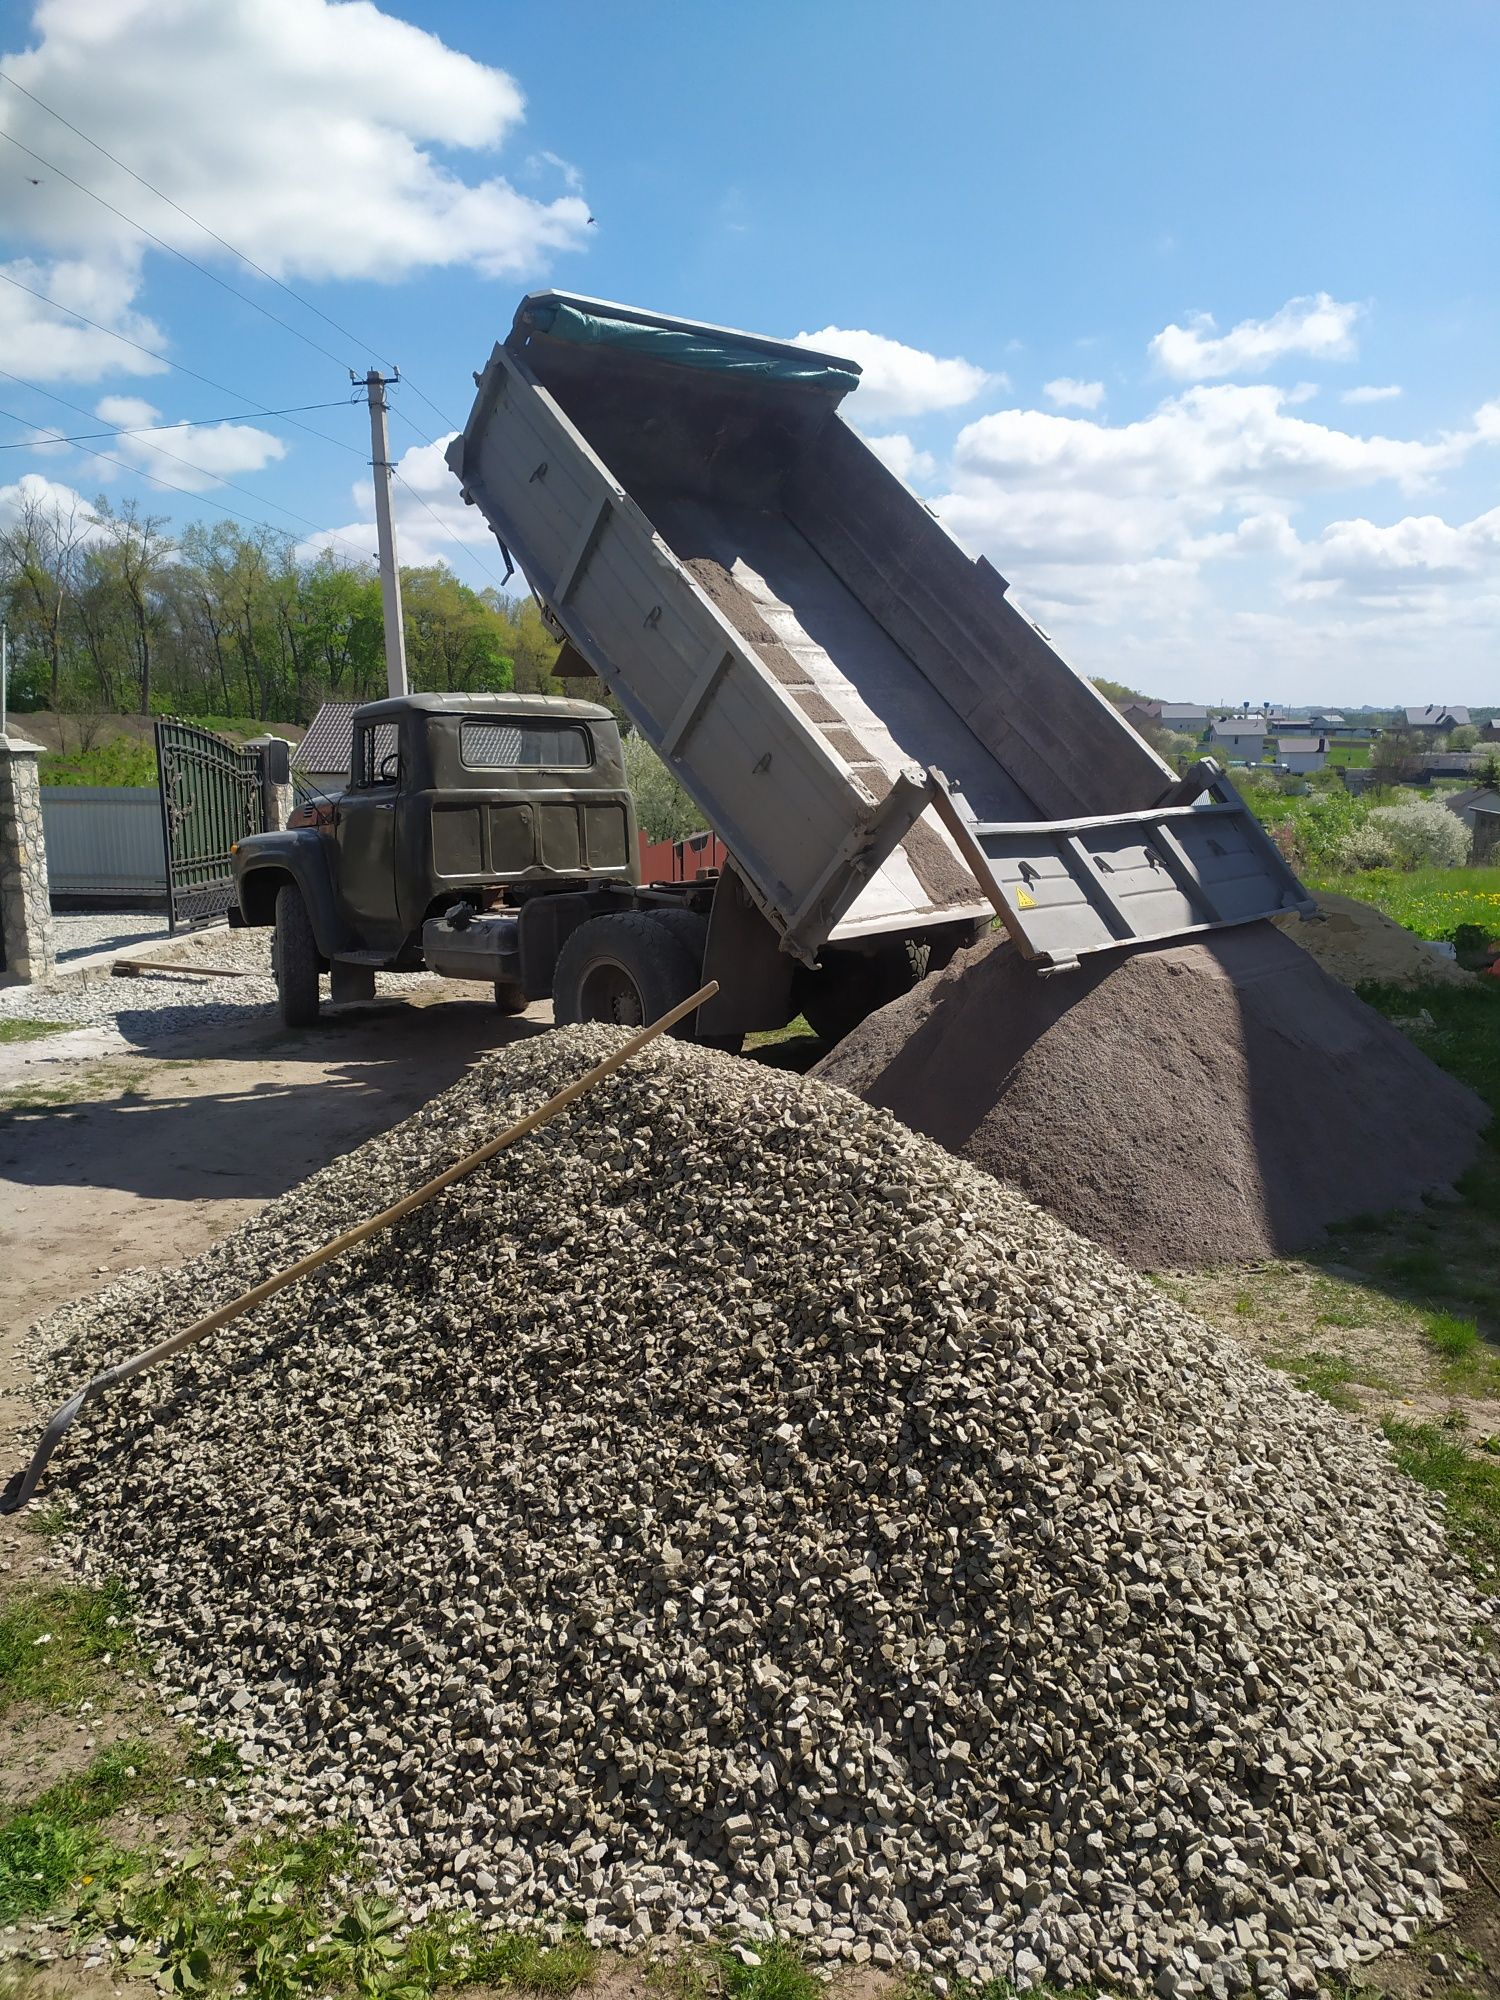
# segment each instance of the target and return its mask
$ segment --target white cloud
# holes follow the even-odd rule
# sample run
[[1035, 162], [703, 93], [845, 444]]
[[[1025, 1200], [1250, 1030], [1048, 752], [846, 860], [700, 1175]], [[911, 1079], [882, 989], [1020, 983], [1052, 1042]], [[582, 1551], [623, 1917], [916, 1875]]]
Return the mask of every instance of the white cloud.
[[916, 447], [910, 437], [902, 432], [879, 436], [866, 436], [865, 441], [886, 466], [899, 478], [908, 484], [932, 479], [938, 467], [932, 454]]
[[[1455, 531], [1433, 517], [1378, 530], [1367, 523], [1340, 524], [1304, 545], [1292, 521], [1298, 508], [1330, 493], [1382, 487], [1421, 491], [1486, 443], [1500, 441], [1500, 402], [1487, 404], [1464, 429], [1431, 440], [1360, 436], [1294, 413], [1295, 394], [1266, 385], [1199, 385], [1128, 425], [1017, 408], [984, 415], [959, 430], [948, 489], [934, 504], [961, 539], [989, 555], [1044, 624], [1089, 667], [1159, 691], [1214, 697], [1224, 690], [1202, 664], [1207, 658], [1234, 665], [1234, 682], [1266, 658], [1300, 666], [1308, 691], [1325, 699], [1396, 699], [1419, 651], [1402, 653], [1365, 633], [1387, 679], [1373, 691], [1360, 681], [1360, 621], [1382, 609], [1430, 619], [1431, 645], [1445, 657], [1436, 604], [1446, 602], [1461, 660], [1477, 675], [1490, 655], [1476, 608], [1484, 591], [1496, 591], [1489, 516]], [[1283, 636], [1271, 647], [1266, 622], [1246, 624], [1234, 599], [1247, 589], [1296, 620], [1316, 621], [1329, 642], [1326, 657]], [[1356, 610], [1336, 635], [1317, 601], [1340, 596]], [[1316, 669], [1337, 659], [1343, 679], [1325, 682]]]
[[943, 358], [872, 332], [828, 326], [816, 332], [795, 335], [796, 344], [856, 361], [863, 371], [855, 406], [860, 416], [912, 416], [963, 406], [990, 386], [1009, 387], [1006, 377], [994, 375], [960, 357]]
[[[279, 437], [248, 424], [222, 423], [203, 426], [186, 423], [148, 436], [128, 431], [100, 445], [111, 457], [125, 460], [141, 472], [194, 492], [208, 490], [243, 472], [255, 472], [286, 455], [286, 445]], [[125, 427], [153, 426], [164, 422], [161, 411], [140, 397], [114, 395], [103, 397], [96, 405], [96, 414], [104, 424]]]
[[[497, 173], [466, 181], [449, 162], [454, 148], [490, 155], [510, 136], [522, 118], [524, 99], [513, 77], [445, 46], [438, 37], [363, 0], [260, 0], [236, 6], [200, 0], [41, 0], [33, 19], [34, 47], [2, 58], [14, 78], [281, 278], [398, 280], [426, 269], [462, 265], [490, 277], [530, 273], [584, 240], [588, 206], [575, 190], [547, 203], [522, 194]], [[203, 260], [222, 255], [210, 238], [17, 93], [5, 92], [0, 113], [7, 131], [171, 242]], [[138, 233], [39, 166], [41, 185], [8, 202], [7, 228], [56, 255], [140, 254]]]
[[1299, 568], [1301, 576], [1312, 584], [1331, 585], [1338, 592], [1372, 599], [1476, 579], [1487, 579], [1500, 586], [1500, 507], [1454, 526], [1435, 515], [1409, 516], [1383, 527], [1361, 517], [1331, 523], [1304, 551]]
[[1363, 405], [1395, 400], [1403, 394], [1401, 386], [1392, 384], [1383, 386], [1361, 385], [1349, 388], [1341, 393], [1340, 402], [1349, 405]]
[[0, 485], [0, 526], [7, 524], [26, 506], [35, 506], [48, 513], [55, 512], [63, 522], [73, 520], [79, 541], [86, 542], [99, 532], [88, 524], [93, 504], [71, 487], [51, 480], [38, 473], [26, 473], [13, 483]]
[[1218, 335], [1211, 314], [1193, 315], [1187, 327], [1170, 324], [1151, 340], [1148, 351], [1162, 369], [1179, 380], [1198, 381], [1240, 374], [1259, 374], [1287, 355], [1305, 354], [1331, 360], [1348, 359], [1355, 351], [1351, 330], [1364, 309], [1357, 303], [1339, 303], [1325, 292], [1290, 300], [1267, 320], [1243, 320], [1226, 334]]
[[1163, 403], [1146, 418], [1120, 426], [1019, 408], [988, 414], [963, 427], [958, 436], [954, 458], [961, 479], [1151, 499], [1192, 511], [1269, 493], [1307, 493], [1393, 481], [1412, 491], [1463, 459], [1490, 420], [1483, 412], [1474, 429], [1431, 441], [1361, 437], [1287, 413], [1288, 393], [1268, 385], [1197, 386]]
[[1105, 398], [1105, 385], [1099, 381], [1084, 381], [1068, 377], [1060, 377], [1043, 384], [1044, 393], [1053, 404], [1061, 408], [1097, 409]]
[[[430, 445], [411, 446], [398, 461], [392, 501], [402, 566], [426, 566], [440, 561], [455, 567], [455, 540], [475, 552], [489, 568], [498, 570], [498, 546], [481, 510], [463, 503], [460, 489], [443, 455], [454, 433], [446, 433]], [[350, 556], [348, 542], [367, 549], [375, 558], [374, 491], [368, 479], [355, 482], [350, 491], [358, 516], [348, 524], [313, 535], [299, 546], [300, 555], [311, 555], [328, 546], [340, 557]]]
[[42, 295], [146, 347], [161, 348], [168, 338], [155, 322], [132, 308], [140, 282], [139, 262], [131, 255], [107, 250], [91, 259], [67, 257], [48, 261], [25, 257], [0, 264], [0, 272], [17, 282], [0, 284], [0, 368], [33, 381], [92, 381], [110, 372], [146, 376], [163, 373], [166, 366], [104, 331], [98, 331], [42, 303]]

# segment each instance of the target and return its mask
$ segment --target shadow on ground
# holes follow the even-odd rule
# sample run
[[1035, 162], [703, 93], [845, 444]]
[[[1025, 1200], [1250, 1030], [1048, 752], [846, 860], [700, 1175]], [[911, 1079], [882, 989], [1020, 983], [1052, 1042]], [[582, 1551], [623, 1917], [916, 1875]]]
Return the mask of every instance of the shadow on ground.
[[220, 1027], [205, 1045], [177, 1039], [168, 1058], [143, 1063], [128, 1056], [81, 1074], [42, 1077], [0, 1114], [0, 1174], [21, 1189], [111, 1188], [148, 1200], [257, 1200], [276, 1196], [335, 1155], [388, 1128], [453, 1083], [484, 1053], [544, 1031], [543, 1021], [505, 1018], [482, 1006], [460, 1003], [416, 1007], [378, 1004], [330, 1016], [314, 1030], [246, 1039]]

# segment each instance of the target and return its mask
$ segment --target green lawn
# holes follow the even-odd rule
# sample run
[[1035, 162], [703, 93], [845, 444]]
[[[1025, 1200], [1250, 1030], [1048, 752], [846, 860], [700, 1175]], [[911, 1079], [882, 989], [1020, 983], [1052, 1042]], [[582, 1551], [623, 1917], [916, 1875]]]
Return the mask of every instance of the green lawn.
[[1415, 934], [1430, 940], [1448, 940], [1461, 923], [1481, 924], [1493, 937], [1500, 937], [1500, 867], [1476, 868], [1433, 868], [1404, 871], [1387, 869], [1307, 875], [1310, 889], [1331, 891], [1371, 903]]

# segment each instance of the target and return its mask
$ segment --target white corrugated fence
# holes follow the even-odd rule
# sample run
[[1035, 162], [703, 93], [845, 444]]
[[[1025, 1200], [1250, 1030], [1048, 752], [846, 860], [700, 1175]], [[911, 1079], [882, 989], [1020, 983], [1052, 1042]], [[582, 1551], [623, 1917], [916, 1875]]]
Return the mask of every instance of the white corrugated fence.
[[166, 894], [166, 867], [158, 790], [154, 787], [43, 787], [41, 801], [51, 893], [55, 896], [92, 896], [158, 898]]

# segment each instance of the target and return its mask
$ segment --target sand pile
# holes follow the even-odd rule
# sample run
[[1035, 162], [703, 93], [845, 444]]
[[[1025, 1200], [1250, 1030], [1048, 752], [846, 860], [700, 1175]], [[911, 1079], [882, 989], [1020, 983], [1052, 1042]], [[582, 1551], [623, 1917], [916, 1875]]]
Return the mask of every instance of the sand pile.
[[1065, 1222], [1144, 1269], [1204, 1265], [1283, 1252], [1313, 1243], [1333, 1221], [1410, 1204], [1453, 1181], [1472, 1161], [1487, 1109], [1274, 928], [1255, 924], [1186, 944], [1098, 957], [1078, 972], [1042, 981], [998, 935], [962, 954], [942, 973], [871, 1017], [816, 1067], [816, 1076], [840, 1084], [1030, 1195]]
[[1349, 987], [1367, 981], [1412, 985], [1446, 983], [1468, 985], [1473, 975], [1370, 904], [1326, 891], [1317, 896], [1319, 916], [1305, 921], [1294, 915], [1270, 919], [1330, 973]]
[[[1419, 1489], [1394, 1475], [1384, 1443], [1262, 1368], [1028, 1202], [842, 1092], [680, 1044], [661, 1044], [511, 1153], [82, 1421], [57, 1464], [80, 1509], [87, 1566], [127, 1577], [166, 1676], [257, 1773], [257, 1806], [355, 1819], [380, 1866], [417, 1907], [465, 1904], [491, 1919], [576, 1918], [592, 1938], [630, 1943], [773, 1926], [834, 1958], [1028, 1984], [1106, 1982], [1167, 1994], [1298, 1991], [1438, 1919], [1454, 1875], [1459, 1788], [1489, 1758], [1487, 1675], [1462, 1648], [1475, 1611]], [[408, 1187], [582, 1070], [616, 1035], [572, 1028], [494, 1055], [421, 1114], [304, 1184], [186, 1269], [120, 1284], [53, 1323], [70, 1343], [55, 1380], [154, 1337]]]

